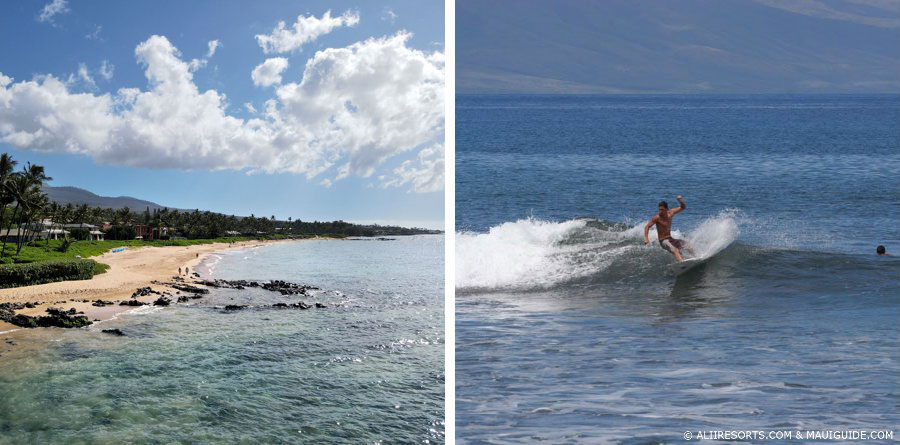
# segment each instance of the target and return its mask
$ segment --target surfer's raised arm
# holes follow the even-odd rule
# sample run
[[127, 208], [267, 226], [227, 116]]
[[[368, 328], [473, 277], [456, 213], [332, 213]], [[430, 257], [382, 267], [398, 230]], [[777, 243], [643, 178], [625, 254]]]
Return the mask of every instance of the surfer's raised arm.
[[682, 199], [682, 195], [677, 195], [676, 199], [677, 199], [680, 204], [680, 206], [674, 210], [670, 211], [670, 216], [672, 216], [686, 209], [687, 207], [685, 203]]
[[654, 215], [649, 222], [645, 225], [644, 232], [644, 243], [645, 245], [649, 243], [649, 239], [648, 236], [650, 228], [655, 224], [659, 216], [655, 215]]

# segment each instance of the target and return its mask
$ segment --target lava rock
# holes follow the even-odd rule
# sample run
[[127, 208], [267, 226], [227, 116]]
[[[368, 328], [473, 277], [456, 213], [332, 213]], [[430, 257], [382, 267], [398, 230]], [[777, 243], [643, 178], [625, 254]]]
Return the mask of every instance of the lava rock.
[[132, 295], [131, 298], [135, 298], [139, 297], [148, 296], [154, 294], [159, 294], [159, 292], [157, 291], [152, 290], [151, 287], [145, 287], [137, 289]]
[[197, 287], [186, 284], [172, 284], [171, 287], [180, 291], [196, 294], [208, 294], [210, 290], [206, 289]]
[[121, 301], [119, 304], [122, 306], [142, 306], [148, 304], [146, 303], [145, 303], [135, 299], [136, 300], [131, 300]]
[[74, 308], [67, 311], [59, 308], [49, 308], [45, 311], [49, 314], [47, 316], [33, 317], [20, 314], [14, 316], [7, 321], [17, 326], [29, 328], [40, 327], [54, 327], [71, 328], [87, 326], [93, 323], [91, 320], [77, 312]]
[[102, 332], [105, 333], [117, 336], [125, 336], [125, 334], [119, 329], [103, 329]]

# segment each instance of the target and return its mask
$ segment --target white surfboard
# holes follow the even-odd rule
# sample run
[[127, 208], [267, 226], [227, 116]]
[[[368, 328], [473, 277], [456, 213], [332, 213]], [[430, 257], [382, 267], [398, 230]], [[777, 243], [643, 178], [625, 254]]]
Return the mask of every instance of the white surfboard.
[[695, 258], [684, 259], [683, 261], [671, 264], [667, 266], [669, 271], [676, 276], [678, 276], [703, 263], [710, 258], [708, 257], [697, 257]]

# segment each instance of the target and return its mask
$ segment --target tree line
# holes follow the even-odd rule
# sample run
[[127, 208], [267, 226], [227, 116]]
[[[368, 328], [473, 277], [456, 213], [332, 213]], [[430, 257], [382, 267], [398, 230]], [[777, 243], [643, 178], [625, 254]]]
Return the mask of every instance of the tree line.
[[[274, 215], [270, 217], [242, 217], [198, 210], [186, 211], [164, 208], [135, 212], [126, 207], [115, 209], [51, 202], [42, 188], [45, 183], [51, 180], [42, 166], [26, 163], [21, 170], [16, 171], [17, 161], [5, 152], [0, 157], [0, 233], [10, 234], [16, 228], [15, 236], [4, 236], [0, 256], [6, 255], [6, 245], [10, 238], [14, 238], [15, 256], [20, 253], [24, 245], [37, 242], [40, 232], [48, 228], [52, 231], [61, 229], [67, 224], [88, 224], [100, 227], [109, 224], [106, 234], [107, 239], [135, 239], [135, 225], [141, 224], [158, 233], [169, 232], [161, 238], [211, 239], [236, 234], [245, 236], [296, 235], [377, 236], [394, 235], [408, 235], [441, 232], [422, 229], [372, 225], [362, 225], [339, 221], [324, 222], [295, 220], [291, 218], [277, 220]], [[70, 233], [64, 233], [66, 243], [70, 236], [81, 238], [89, 235], [86, 230], [73, 229]], [[49, 227], [44, 225], [44, 221], [49, 221]], [[49, 235], [46, 240], [49, 247]]]

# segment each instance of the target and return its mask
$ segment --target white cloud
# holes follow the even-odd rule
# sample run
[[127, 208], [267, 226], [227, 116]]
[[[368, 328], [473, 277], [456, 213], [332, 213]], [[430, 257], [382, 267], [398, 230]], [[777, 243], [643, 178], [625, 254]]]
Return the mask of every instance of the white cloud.
[[40, 22], [46, 22], [53, 23], [53, 16], [64, 13], [69, 11], [66, 0], [53, 0], [52, 2], [45, 5], [42, 9], [39, 15], [37, 20]]
[[279, 103], [278, 118], [290, 127], [303, 127], [314, 136], [304, 154], [317, 151], [316, 161], [308, 163], [311, 173], [329, 168], [328, 162], [318, 163], [345, 153], [349, 155], [347, 172], [368, 177], [375, 167], [390, 157], [432, 140], [443, 128], [443, 76], [444, 58], [442, 53], [425, 53], [405, 46], [412, 34], [401, 32], [391, 37], [371, 39], [342, 48], [330, 48], [317, 53], [307, 62], [301, 83], [287, 83], [276, 90]]
[[444, 183], [444, 153], [443, 144], [437, 144], [421, 150], [418, 154], [416, 163], [410, 160], [405, 161], [398, 167], [393, 170], [395, 178], [382, 177], [383, 187], [399, 187], [410, 183], [411, 191], [419, 193], [435, 192], [443, 189]]
[[254, 106], [250, 102], [246, 102], [245, 104], [244, 102], [244, 106], [247, 111], [252, 114], [255, 114], [257, 111]]
[[212, 40], [208, 42], [208, 51], [206, 55], [206, 58], [211, 58], [215, 53], [217, 49], [221, 44], [219, 40]]
[[103, 40], [100, 36], [101, 30], [102, 32], [102, 27], [101, 25], [97, 25], [94, 31], [86, 35], [85, 36], [86, 39], [93, 40]]
[[284, 21], [280, 21], [270, 34], [261, 34], [254, 36], [265, 54], [290, 52], [299, 49], [305, 44], [313, 41], [320, 36], [330, 33], [333, 29], [343, 26], [354, 27], [359, 21], [359, 13], [352, 11], [347, 11], [340, 16], [332, 17], [329, 9], [320, 19], [312, 15], [308, 16], [299, 15], [291, 29], [287, 29]]
[[188, 68], [190, 72], [194, 72], [206, 66], [208, 62], [207, 59], [198, 59], [194, 58], [189, 62], [188, 67]]
[[112, 79], [115, 66], [107, 60], [103, 60], [99, 69], [98, 74], [102, 77], [107, 81], [109, 81]]
[[385, 8], [384, 12], [382, 16], [382, 20], [391, 21], [389, 22], [394, 23], [398, 16], [393, 10], [389, 8]]
[[251, 77], [255, 85], [265, 87], [273, 85], [280, 84], [282, 80], [282, 74], [289, 66], [288, 60], [285, 58], [269, 58], [263, 63], [257, 66], [251, 73]]
[[417, 163], [408, 163], [390, 172], [384, 181], [410, 185], [415, 192], [437, 190], [437, 177], [442, 174], [442, 147], [433, 146], [443, 133], [444, 54], [437, 52], [424, 52], [405, 46], [411, 35], [402, 32], [392, 36], [371, 39], [342, 48], [326, 49], [315, 54], [306, 64], [301, 81], [280, 86], [257, 117], [243, 119], [228, 115], [226, 96], [214, 90], [200, 91], [194, 82], [191, 66], [165, 37], [153, 36], [137, 46], [134, 52], [148, 79], [147, 89], [125, 88], [106, 94], [77, 93], [50, 74], [18, 83], [0, 73], [0, 140], [20, 148], [46, 152], [61, 152], [87, 155], [99, 163], [139, 167], [293, 173], [321, 179], [326, 185], [351, 175], [369, 177], [389, 159], [419, 149]]
[[85, 64], [80, 62], [77, 73], [70, 73], [65, 83], [67, 87], [75, 85], [81, 83], [89, 89], [93, 90], [96, 89], [96, 84], [94, 80], [91, 76]]

